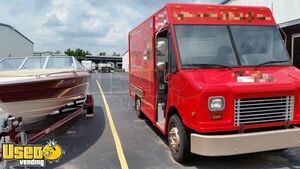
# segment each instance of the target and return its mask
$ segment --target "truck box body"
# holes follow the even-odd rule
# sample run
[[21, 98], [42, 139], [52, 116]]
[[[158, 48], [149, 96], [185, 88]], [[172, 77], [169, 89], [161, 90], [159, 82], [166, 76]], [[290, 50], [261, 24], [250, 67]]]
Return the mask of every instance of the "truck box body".
[[93, 66], [92, 61], [88, 60], [82, 60], [81, 63], [86, 69], [87, 70], [90, 72], [92, 72], [93, 68]]
[[106, 63], [98, 63], [98, 70], [102, 72], [110, 72], [115, 70], [115, 68], [114, 63], [110, 62]]
[[[129, 93], [132, 99], [141, 101], [140, 109], [164, 134], [168, 134], [168, 123], [171, 116], [175, 114], [179, 116], [184, 126], [197, 134], [191, 134], [192, 153], [216, 156], [219, 152], [211, 152], [203, 151], [203, 147], [195, 146], [195, 141], [211, 141], [206, 135], [216, 133], [238, 133], [242, 131], [265, 130], [300, 125], [299, 101], [300, 71], [289, 64], [289, 59], [270, 9], [263, 7], [186, 4], [168, 3], [129, 33]], [[250, 152], [249, 147], [239, 152], [229, 151], [220, 155], [239, 154], [258, 151], [271, 150], [273, 147], [261, 147]], [[296, 146], [295, 140], [300, 140], [297, 136], [290, 145], [280, 141], [273, 149], [283, 148]], [[267, 138], [251, 134], [250, 138], [259, 141]], [[270, 138], [282, 136], [281, 133], [270, 133]], [[233, 135], [231, 139], [236, 139], [240, 135]], [[291, 136], [296, 133], [287, 129]]]

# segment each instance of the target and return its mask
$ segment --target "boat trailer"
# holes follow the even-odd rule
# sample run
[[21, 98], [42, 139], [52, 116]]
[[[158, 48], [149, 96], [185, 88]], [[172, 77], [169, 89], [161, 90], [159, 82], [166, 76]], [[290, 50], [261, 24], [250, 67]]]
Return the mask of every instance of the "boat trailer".
[[[94, 103], [93, 96], [89, 94], [84, 98], [75, 101], [67, 105], [45, 119], [35, 123], [31, 124], [22, 124], [22, 120], [14, 117], [8, 117], [3, 126], [1, 126], [2, 130], [0, 136], [2, 143], [12, 143], [24, 145], [34, 143], [48, 134], [77, 117], [84, 112], [86, 117], [94, 117]], [[0, 150], [1, 155], [2, 153], [2, 146]]]

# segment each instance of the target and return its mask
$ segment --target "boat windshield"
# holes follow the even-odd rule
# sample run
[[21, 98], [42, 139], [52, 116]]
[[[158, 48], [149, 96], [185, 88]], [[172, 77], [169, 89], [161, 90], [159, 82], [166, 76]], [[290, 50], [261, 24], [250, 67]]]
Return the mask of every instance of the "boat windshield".
[[289, 59], [278, 30], [275, 26], [260, 26], [220, 25], [175, 25], [175, 30], [182, 68], [201, 67], [231, 67], [250, 66], [273, 65], [290, 65]]
[[79, 69], [83, 70], [85, 69], [76, 58], [72, 57], [62, 56], [49, 56], [45, 57], [43, 56], [41, 57], [35, 57], [9, 58], [5, 58], [0, 61], [0, 71], [12, 71], [16, 70], [35, 69]]
[[44, 57], [35, 57], [31, 58], [28, 58], [22, 67], [22, 69], [39, 69], [43, 68], [46, 58]]
[[61, 57], [50, 57], [47, 64], [46, 68], [62, 69], [63, 68], [72, 68], [74, 66], [73, 59], [71, 57], [67, 58]]
[[11, 58], [9, 59], [3, 59], [0, 63], [0, 70], [4, 70], [8, 71], [13, 70], [18, 70], [23, 62], [24, 60], [24, 58]]

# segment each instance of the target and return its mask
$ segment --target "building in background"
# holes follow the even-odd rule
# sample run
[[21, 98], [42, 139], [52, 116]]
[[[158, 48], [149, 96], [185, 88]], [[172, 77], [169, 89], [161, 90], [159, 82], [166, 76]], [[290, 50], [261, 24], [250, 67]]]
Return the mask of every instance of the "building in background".
[[102, 56], [96, 55], [98, 56], [87, 55], [85, 59], [78, 59], [79, 61], [86, 60], [90, 60], [96, 64], [96, 65], [100, 63], [113, 63], [115, 69], [122, 69], [122, 57], [120, 56]]
[[8, 57], [25, 56], [32, 56], [34, 52], [34, 44], [31, 40], [11, 26], [6, 24], [0, 23], [0, 58]]
[[43, 52], [34, 52], [33, 56], [67, 56], [67, 55], [61, 52], [54, 52], [50, 51], [47, 51]]
[[244, 5], [261, 6], [265, 6], [269, 7], [272, 11], [276, 21], [282, 29], [283, 31], [281, 32], [286, 45], [287, 50], [292, 59], [293, 63], [296, 67], [300, 68], [300, 9], [299, 11], [300, 4], [300, 0], [246, 0], [227, 0], [225, 3], [229, 5]]
[[129, 70], [128, 65], [129, 67], [129, 54], [128, 50], [125, 52], [124, 53], [122, 56], [122, 69], [126, 72], [130, 71]]

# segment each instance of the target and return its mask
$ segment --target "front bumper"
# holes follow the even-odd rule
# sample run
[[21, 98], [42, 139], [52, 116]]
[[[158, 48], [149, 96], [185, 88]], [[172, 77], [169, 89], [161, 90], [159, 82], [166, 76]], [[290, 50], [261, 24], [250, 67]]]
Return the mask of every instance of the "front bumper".
[[300, 128], [294, 128], [292, 129], [286, 129], [270, 131], [259, 132], [251, 133], [235, 134], [225, 135], [209, 135], [191, 134], [191, 152], [195, 154], [206, 156], [224, 156], [242, 154], [265, 151], [280, 149], [295, 147], [300, 146]]

